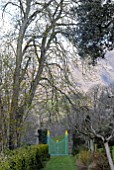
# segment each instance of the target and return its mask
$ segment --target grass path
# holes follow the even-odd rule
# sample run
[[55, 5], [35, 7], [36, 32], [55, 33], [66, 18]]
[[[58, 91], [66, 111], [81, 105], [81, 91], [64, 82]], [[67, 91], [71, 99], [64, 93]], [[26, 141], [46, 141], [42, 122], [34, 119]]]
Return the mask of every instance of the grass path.
[[71, 156], [59, 156], [57, 157], [53, 157], [47, 162], [46, 167], [42, 170], [77, 170], [76, 164], [74, 158]]

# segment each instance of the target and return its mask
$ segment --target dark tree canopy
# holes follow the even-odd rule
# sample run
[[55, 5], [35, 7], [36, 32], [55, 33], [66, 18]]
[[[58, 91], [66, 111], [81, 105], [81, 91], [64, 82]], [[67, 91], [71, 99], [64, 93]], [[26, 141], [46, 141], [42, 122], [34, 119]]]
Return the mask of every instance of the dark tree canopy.
[[109, 2], [111, 1], [106, 1], [108, 2], [103, 4], [102, 5], [101, 0], [79, 0], [79, 3], [76, 2], [74, 6], [71, 10], [72, 14], [75, 18], [77, 23], [77, 25], [71, 29], [68, 28], [66, 35], [73, 43], [73, 44], [77, 46], [78, 48], [79, 55], [83, 58], [89, 56], [90, 56], [93, 62], [94, 65], [95, 63], [95, 62], [98, 57], [102, 57], [103, 58], [107, 50], [112, 50], [114, 46], [114, 3]]

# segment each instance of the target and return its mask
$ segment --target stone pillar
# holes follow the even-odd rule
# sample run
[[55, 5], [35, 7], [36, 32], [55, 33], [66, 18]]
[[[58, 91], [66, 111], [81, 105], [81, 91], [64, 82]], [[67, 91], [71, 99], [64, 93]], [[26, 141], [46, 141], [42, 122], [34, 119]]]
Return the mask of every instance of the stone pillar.
[[68, 131], [66, 129], [65, 134], [65, 155], [68, 155]]
[[50, 153], [50, 131], [48, 129], [47, 134], [47, 138], [48, 150], [49, 155]]

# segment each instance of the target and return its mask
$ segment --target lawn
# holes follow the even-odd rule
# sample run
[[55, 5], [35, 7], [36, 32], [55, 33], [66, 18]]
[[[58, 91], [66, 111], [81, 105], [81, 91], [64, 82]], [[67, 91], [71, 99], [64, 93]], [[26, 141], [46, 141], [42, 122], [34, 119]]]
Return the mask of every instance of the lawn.
[[58, 156], [56, 157], [51, 157], [51, 159], [47, 162], [46, 167], [42, 170], [77, 170], [76, 163], [76, 162], [73, 157], [74, 156]]

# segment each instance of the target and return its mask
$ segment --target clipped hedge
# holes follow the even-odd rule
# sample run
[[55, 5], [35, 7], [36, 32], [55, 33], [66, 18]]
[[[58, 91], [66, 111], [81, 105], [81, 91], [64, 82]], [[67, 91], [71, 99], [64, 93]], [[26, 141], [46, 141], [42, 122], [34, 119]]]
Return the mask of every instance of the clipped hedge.
[[41, 144], [43, 145], [37, 145], [16, 149], [17, 150], [7, 152], [7, 154], [5, 154], [5, 156], [1, 159], [0, 164], [0, 170], [37, 170], [43, 168], [43, 161], [45, 161], [48, 156], [48, 146], [45, 144]]

